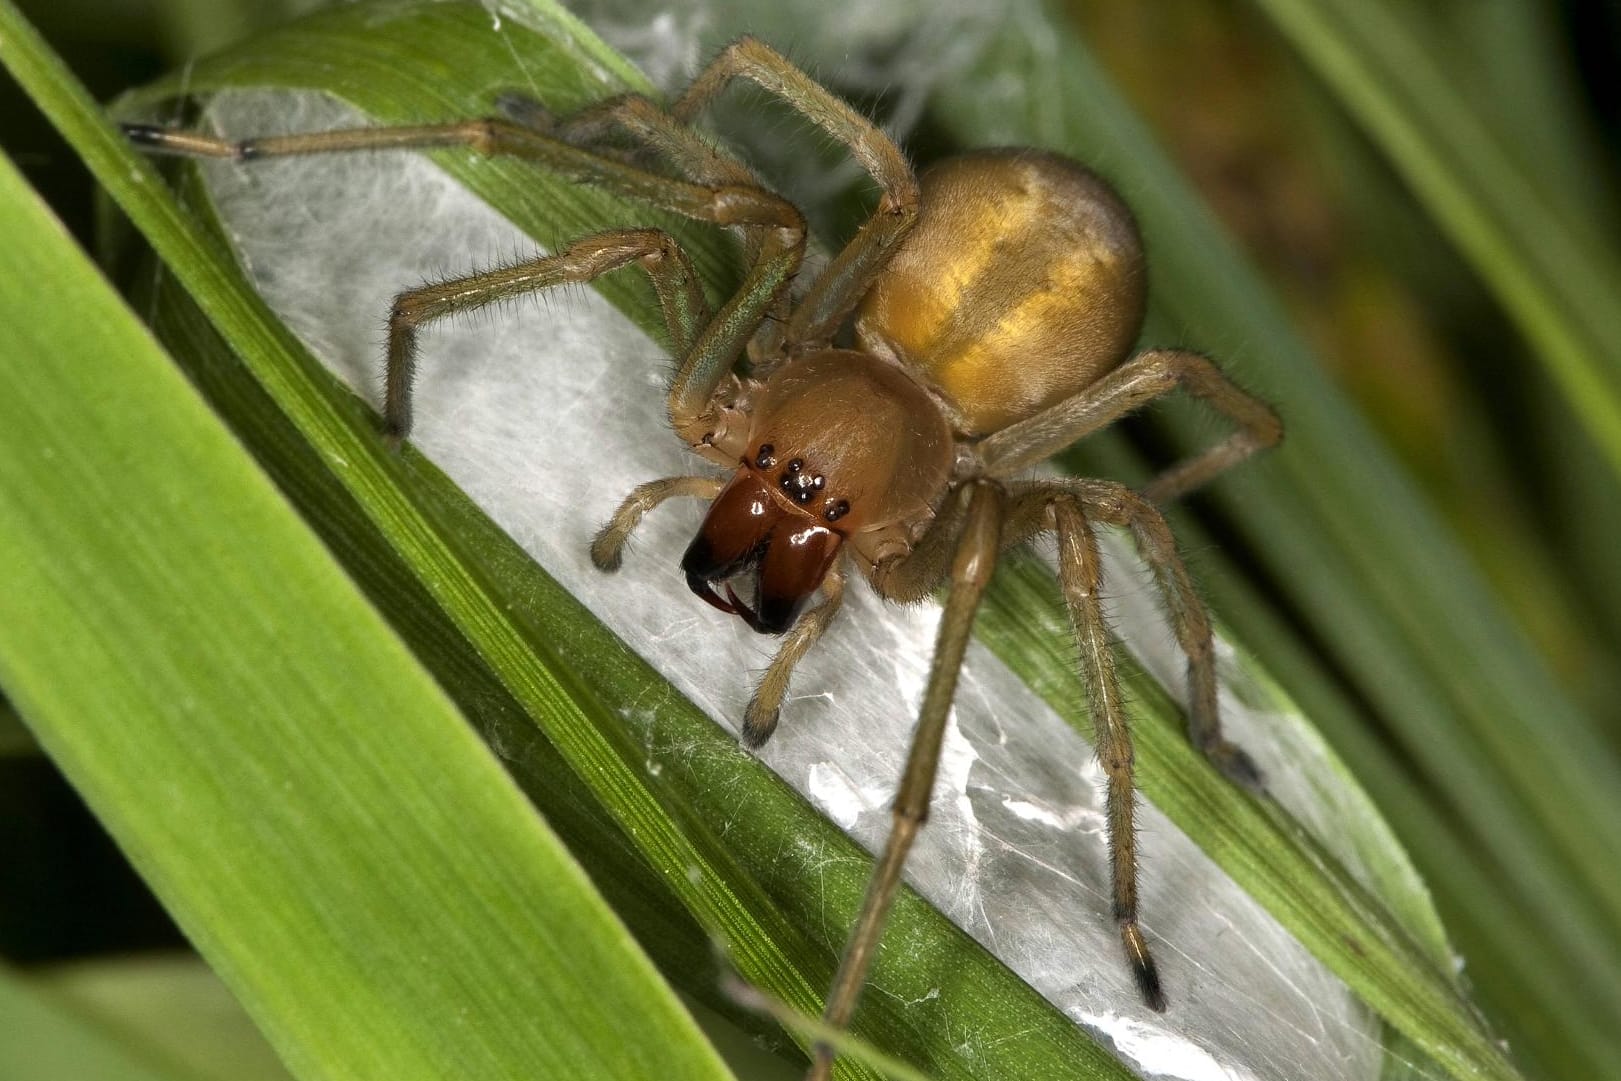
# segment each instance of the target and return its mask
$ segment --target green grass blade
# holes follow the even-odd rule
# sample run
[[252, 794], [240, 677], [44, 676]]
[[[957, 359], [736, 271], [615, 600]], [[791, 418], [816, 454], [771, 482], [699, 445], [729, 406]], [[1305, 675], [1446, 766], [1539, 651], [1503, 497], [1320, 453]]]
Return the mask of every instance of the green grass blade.
[[[1613, 1027], [1605, 1024], [1604, 1007], [1580, 989], [1584, 973], [1551, 954], [1538, 936], [1528, 933], [1532, 920], [1515, 896], [1502, 888], [1501, 874], [1490, 857], [1437, 802], [1434, 794], [1379, 732], [1370, 731], [1363, 704], [1350, 699], [1345, 689], [1254, 594], [1235, 570], [1217, 569], [1214, 554], [1206, 554], [1204, 569], [1221, 612], [1244, 631], [1245, 644], [1266, 660], [1269, 672], [1286, 685], [1363, 783], [1423, 869], [1427, 887], [1446, 916], [1447, 928], [1467, 964], [1465, 971], [1476, 994], [1487, 998], [1495, 1017], [1513, 1023], [1512, 1051], [1529, 1076], [1578, 1078], [1602, 1075], [1621, 1047]], [[1197, 530], [1183, 528], [1183, 540], [1196, 549], [1206, 545]]]
[[0, 697], [0, 760], [7, 757], [31, 755], [38, 752], [37, 745], [9, 702]]
[[[14, 172], [0, 163], [0, 229], [11, 241], [0, 254], [0, 353], [9, 366], [0, 432], [0, 568], [0, 678], [46, 748], [301, 1077], [360, 1071], [393, 1078], [553, 1076], [727, 1077], [723, 1066], [575, 865], [458, 714]], [[626, 1014], [639, 1018], [636, 1039], [623, 1028]]]
[[[1204, 798], [1220, 799], [1220, 795], [1210, 796], [1210, 789], [1220, 787], [1220, 782], [1199, 773], [1197, 767], [1183, 771], [1177, 779], [1185, 781], [1192, 786], [1193, 791], [1199, 792]], [[1312, 866], [1312, 861], [1295, 849], [1294, 858], [1297, 862], [1285, 872], [1285, 876], [1311, 873], [1303, 869]], [[279, 189], [285, 184], [291, 184], [289, 174], [277, 172], [275, 180], [263, 180], [262, 183], [272, 184]], [[193, 80], [201, 79], [206, 83], [212, 78], [206, 66], [200, 71], [195, 70], [191, 73]], [[1339, 941], [1330, 935], [1322, 935], [1324, 941]], [[1410, 964], [1412, 958], [1408, 957], [1396, 966], [1400, 968], [1403, 964]], [[257, 265], [263, 262], [259, 256], [253, 256], [252, 261]], [[1302, 905], [1296, 913], [1309, 911], [1309, 906]], [[262, 228], [248, 227], [250, 232], [261, 232]], [[1219, 836], [1222, 831], [1218, 828], [1209, 831]], [[278, 272], [278, 276], [284, 278], [288, 276], [286, 271]], [[1198, 815], [1188, 816], [1190, 820], [1198, 822]], [[1211, 843], [1210, 847], [1219, 848], [1220, 842]], [[1173, 722], [1166, 720], [1166, 725], [1169, 730]], [[1342, 915], [1346, 909], [1340, 908]], [[1275, 866], [1272, 873], [1277, 873]], [[1385, 964], [1390, 964], [1387, 957]], [[1169, 717], [1169, 712], [1164, 715]]]

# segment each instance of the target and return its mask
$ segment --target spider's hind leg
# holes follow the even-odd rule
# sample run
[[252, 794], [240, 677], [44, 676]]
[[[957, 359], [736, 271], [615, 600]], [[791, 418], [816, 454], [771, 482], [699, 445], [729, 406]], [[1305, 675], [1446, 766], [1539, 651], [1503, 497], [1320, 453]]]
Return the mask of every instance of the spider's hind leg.
[[1282, 424], [1270, 407], [1232, 382], [1208, 357], [1184, 350], [1150, 350], [1133, 357], [1080, 392], [986, 437], [980, 446], [986, 473], [993, 476], [1012, 476], [1050, 457], [1071, 444], [1179, 388], [1199, 399], [1235, 424], [1235, 430], [1223, 440], [1168, 468], [1144, 488], [1143, 493], [1153, 503], [1163, 504], [1187, 494], [1254, 453], [1277, 444], [1283, 436]]
[[1187, 713], [1189, 738], [1228, 779], [1253, 792], [1263, 788], [1262, 774], [1248, 754], [1224, 737], [1220, 725], [1213, 630], [1208, 615], [1176, 548], [1174, 537], [1159, 508], [1142, 494], [1114, 481], [1073, 478], [1040, 483], [1023, 491], [1015, 501], [1009, 532], [1015, 540], [1043, 531], [1044, 505], [1065, 496], [1077, 501], [1091, 518], [1130, 530], [1139, 553], [1152, 572], [1177, 642], [1187, 659]]
[[1135, 834], [1134, 751], [1114, 663], [1111, 642], [1100, 601], [1101, 561], [1096, 537], [1078, 498], [1059, 494], [1050, 505], [1052, 526], [1058, 535], [1060, 587], [1071, 617], [1095, 731], [1095, 751], [1107, 777], [1106, 809], [1113, 898], [1113, 913], [1129, 963], [1144, 1001], [1155, 1011], [1164, 1011], [1166, 1003], [1156, 966], [1139, 923]]
[[1180, 648], [1187, 658], [1189, 740], [1230, 780], [1254, 792], [1263, 788], [1262, 774], [1248, 754], [1224, 737], [1220, 726], [1213, 631], [1207, 611], [1176, 548], [1174, 537], [1160, 509], [1145, 496], [1113, 481], [1080, 481], [1089, 510], [1102, 520], [1129, 529], [1139, 553], [1153, 574]]
[[1060, 587], [1070, 614], [1095, 732], [1095, 751], [1108, 779], [1107, 812], [1114, 913], [1123, 945], [1145, 1002], [1158, 1011], [1166, 1004], [1155, 964], [1139, 924], [1134, 824], [1134, 752], [1115, 667], [1111, 638], [1100, 601], [1101, 559], [1092, 519], [1129, 529], [1162, 594], [1176, 638], [1188, 661], [1188, 725], [1190, 738], [1228, 778], [1253, 791], [1261, 787], [1260, 771], [1243, 751], [1222, 737], [1219, 723], [1213, 637], [1209, 619], [1175, 548], [1173, 537], [1159, 510], [1141, 494], [1112, 481], [1064, 479], [1034, 483], [1017, 491], [1009, 509], [1006, 541], [1012, 544], [1049, 531], [1057, 534]]

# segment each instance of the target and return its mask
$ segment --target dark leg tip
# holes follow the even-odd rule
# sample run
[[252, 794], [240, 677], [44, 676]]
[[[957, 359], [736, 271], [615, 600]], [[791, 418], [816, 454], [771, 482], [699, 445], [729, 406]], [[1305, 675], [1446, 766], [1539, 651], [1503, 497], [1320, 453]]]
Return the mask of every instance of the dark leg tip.
[[1148, 1007], [1158, 1013], [1165, 1013], [1168, 1004], [1162, 988], [1155, 963], [1149, 958], [1144, 964], [1133, 963], [1134, 974], [1141, 996]]
[[391, 424], [384, 423], [381, 433], [381, 439], [385, 448], [390, 454], [398, 456], [401, 452], [406, 435], [404, 431]]
[[1139, 926], [1133, 918], [1120, 921], [1119, 928], [1123, 945], [1142, 999], [1155, 1012], [1165, 1012], [1167, 1004], [1155, 963]]
[[1226, 740], [1203, 748], [1205, 754], [1223, 775], [1235, 784], [1257, 795], [1264, 792], [1264, 778], [1262, 772], [1249, 755], [1237, 746]]
[[756, 750], [763, 746], [770, 738], [777, 726], [781, 710], [773, 710], [766, 712], [760, 709], [757, 698], [750, 701], [745, 713], [741, 736], [745, 745]]
[[155, 125], [136, 123], [120, 123], [119, 127], [124, 136], [132, 142], [138, 145], [160, 145], [165, 141], [167, 129]]
[[622, 549], [609, 545], [609, 530], [606, 526], [594, 539], [590, 547], [590, 557], [595, 567], [600, 571], [607, 573], [613, 573], [619, 570], [622, 564]]
[[555, 125], [555, 119], [550, 111], [533, 98], [520, 91], [508, 90], [497, 95], [494, 102], [497, 112], [506, 119], [531, 129], [545, 132], [551, 130]]

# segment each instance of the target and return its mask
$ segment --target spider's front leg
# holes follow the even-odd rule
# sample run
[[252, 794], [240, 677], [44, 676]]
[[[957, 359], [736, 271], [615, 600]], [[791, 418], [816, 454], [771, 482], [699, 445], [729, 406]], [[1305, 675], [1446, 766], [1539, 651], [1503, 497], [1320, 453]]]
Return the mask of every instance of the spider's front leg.
[[746, 35], [727, 46], [706, 66], [668, 110], [679, 123], [690, 124], [737, 78], [748, 80], [779, 99], [847, 147], [883, 192], [875, 212], [821, 273], [801, 299], [784, 334], [789, 346], [827, 344], [883, 269], [897, 245], [916, 222], [920, 204], [919, 183], [903, 151], [873, 123], [764, 42]]
[[[690, 182], [717, 187], [765, 187], [750, 167], [643, 94], [629, 93], [594, 103], [571, 115], [559, 118], [522, 93], [510, 92], [498, 96], [497, 105], [506, 117], [546, 135], [580, 148], [640, 166], [662, 159], [663, 165]], [[777, 358], [790, 317], [791, 299], [784, 290], [748, 345], [749, 357], [758, 372]], [[769, 225], [752, 225], [741, 230], [746, 258], [754, 262], [771, 236]]]
[[503, 99], [502, 108], [510, 116], [555, 138], [598, 151], [616, 137], [627, 137], [635, 146], [653, 151], [678, 172], [704, 184], [759, 184], [752, 170], [699, 134], [691, 125], [737, 78], [747, 80], [774, 96], [847, 147], [882, 190], [878, 208], [816, 278], [790, 313], [784, 307], [785, 324], [764, 327], [754, 358], [768, 362], [781, 342], [795, 348], [828, 344], [917, 220], [921, 193], [916, 176], [903, 151], [873, 123], [764, 42], [745, 35], [724, 48], [666, 110], [643, 95], [627, 94], [589, 107], [570, 117], [557, 118], [514, 95]]
[[[677, 260], [688, 282], [654, 273], [667, 320], [681, 360], [668, 392], [671, 423], [688, 443], [703, 444], [715, 393], [765, 317], [786, 290], [804, 255], [804, 218], [789, 202], [755, 185], [699, 184], [657, 174], [548, 136], [545, 132], [503, 118], [438, 124], [359, 128], [236, 140], [142, 124], [123, 125], [130, 141], [157, 153], [251, 161], [269, 158], [379, 150], [422, 150], [463, 146], [490, 156], [508, 156], [531, 161], [566, 178], [673, 211], [694, 220], [759, 231], [761, 239], [742, 287], [710, 320], [684, 255]], [[431, 319], [565, 281], [583, 281], [639, 259], [652, 272], [654, 263], [671, 255], [662, 235], [656, 251], [650, 247], [618, 261], [607, 251], [623, 234], [609, 233], [602, 251], [592, 252], [579, 248], [511, 268], [401, 295], [391, 322], [388, 428], [399, 438], [410, 427], [409, 382], [413, 367], [415, 328]]]
[[710, 317], [701, 286], [688, 258], [673, 238], [659, 229], [612, 231], [577, 240], [557, 254], [404, 292], [391, 305], [385, 375], [384, 432], [394, 444], [406, 438], [412, 426], [412, 385], [417, 361], [419, 329], [424, 325], [450, 315], [472, 311], [492, 303], [563, 284], [586, 283], [617, 269], [637, 265], [648, 274], [660, 299], [669, 334], [678, 349], [690, 351]]
[[[822, 1016], [828, 1026], [843, 1029], [851, 1019], [880, 940], [911, 847], [928, 817], [947, 721], [976, 612], [995, 567], [1004, 517], [1005, 493], [995, 482], [971, 481], [961, 501], [963, 511], [937, 520], [932, 530], [953, 540], [949, 579], [950, 589], [943, 613], [922, 706], [892, 810], [891, 830], [873, 871], [856, 921], [851, 931]], [[832, 1069], [833, 1053], [826, 1044], [816, 1044], [807, 1081], [825, 1081]], [[911, 558], [910, 553], [874, 570], [873, 582], [902, 580], [907, 576], [899, 568]], [[939, 545], [931, 542], [923, 546], [931, 561]]]

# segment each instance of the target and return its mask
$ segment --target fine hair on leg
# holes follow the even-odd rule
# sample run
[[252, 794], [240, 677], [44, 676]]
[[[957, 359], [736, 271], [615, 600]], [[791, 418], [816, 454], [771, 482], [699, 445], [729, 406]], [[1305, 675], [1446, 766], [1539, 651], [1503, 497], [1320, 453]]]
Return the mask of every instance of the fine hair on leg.
[[1143, 999], [1155, 1011], [1167, 1008], [1157, 969], [1139, 924], [1136, 856], [1134, 752], [1114, 660], [1111, 641], [1100, 600], [1101, 560], [1096, 536], [1077, 498], [1061, 494], [1051, 502], [1052, 524], [1057, 535], [1060, 586], [1071, 620], [1094, 727], [1096, 754], [1107, 778], [1106, 807], [1112, 889], [1112, 908], [1121, 941]]
[[[893, 806], [891, 830], [874, 869], [827, 1000], [822, 1020], [832, 1027], [845, 1028], [850, 1021], [881, 938], [884, 924], [900, 883], [907, 854], [927, 817], [951, 704], [977, 610], [996, 563], [1005, 503], [1004, 491], [993, 483], [977, 482], [970, 486], [965, 517], [951, 566], [950, 585], [919, 717]], [[832, 1049], [817, 1043], [807, 1081], [827, 1081], [833, 1061]]]
[[1282, 424], [1270, 407], [1229, 380], [1209, 358], [1186, 350], [1151, 350], [1137, 355], [1077, 394], [986, 437], [979, 446], [987, 475], [1006, 478], [1047, 459], [1076, 441], [1107, 426], [1180, 387], [1235, 423], [1234, 433], [1191, 458], [1170, 467], [1143, 488], [1144, 497], [1160, 505], [1183, 496], [1259, 450], [1276, 445], [1282, 438]]

